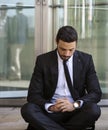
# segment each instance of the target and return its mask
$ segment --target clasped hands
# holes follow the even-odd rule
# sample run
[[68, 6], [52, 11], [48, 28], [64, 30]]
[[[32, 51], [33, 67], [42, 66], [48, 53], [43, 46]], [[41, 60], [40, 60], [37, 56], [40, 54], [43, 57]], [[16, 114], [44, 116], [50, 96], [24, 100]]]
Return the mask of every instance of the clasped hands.
[[57, 99], [54, 105], [50, 106], [48, 110], [54, 112], [70, 112], [76, 109], [73, 107], [73, 103], [72, 103], [66, 98], [59, 98], [61, 99]]

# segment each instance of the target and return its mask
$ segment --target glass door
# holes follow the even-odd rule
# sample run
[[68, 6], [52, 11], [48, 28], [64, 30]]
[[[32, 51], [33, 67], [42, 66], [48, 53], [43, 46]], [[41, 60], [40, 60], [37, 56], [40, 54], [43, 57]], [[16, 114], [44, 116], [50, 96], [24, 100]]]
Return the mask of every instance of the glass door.
[[[34, 50], [35, 42], [34, 38], [35, 28], [35, 0], [25, 1], [27, 0], [10, 0], [12, 1], [6, 0], [0, 0], [0, 102], [2, 98], [3, 99], [14, 98], [26, 97], [27, 93], [27, 91], [33, 68], [34, 64], [35, 54], [35, 48]], [[4, 104], [3, 100], [0, 104]]]

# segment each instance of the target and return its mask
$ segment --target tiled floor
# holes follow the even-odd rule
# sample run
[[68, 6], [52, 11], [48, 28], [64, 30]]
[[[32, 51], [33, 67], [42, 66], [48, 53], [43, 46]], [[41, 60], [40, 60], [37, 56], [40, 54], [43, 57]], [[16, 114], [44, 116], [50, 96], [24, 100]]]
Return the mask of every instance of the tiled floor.
[[0, 108], [0, 130], [25, 130], [27, 126], [27, 123], [25, 123], [20, 114], [20, 108], [12, 107], [6, 108], [8, 107], [3, 107], [5, 108]]
[[[20, 111], [20, 107], [0, 107], [0, 130], [25, 130], [27, 126], [27, 123], [25, 123], [21, 116]], [[108, 107], [102, 107], [101, 110], [102, 110], [102, 114], [98, 121], [97, 120], [96, 126], [96, 130], [108, 130]]]

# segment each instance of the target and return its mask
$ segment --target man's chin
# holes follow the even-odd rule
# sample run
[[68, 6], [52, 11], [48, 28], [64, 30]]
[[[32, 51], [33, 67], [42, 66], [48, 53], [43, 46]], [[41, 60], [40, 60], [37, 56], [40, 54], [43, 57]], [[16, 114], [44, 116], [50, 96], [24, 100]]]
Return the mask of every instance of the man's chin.
[[62, 60], [67, 60], [71, 57], [62, 57]]

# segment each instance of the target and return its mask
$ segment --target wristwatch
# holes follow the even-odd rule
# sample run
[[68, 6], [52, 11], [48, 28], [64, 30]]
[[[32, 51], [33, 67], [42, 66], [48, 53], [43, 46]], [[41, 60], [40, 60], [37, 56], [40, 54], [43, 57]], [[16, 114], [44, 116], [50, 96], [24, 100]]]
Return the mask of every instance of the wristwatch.
[[73, 107], [76, 109], [80, 108], [80, 101], [76, 101], [73, 103]]

